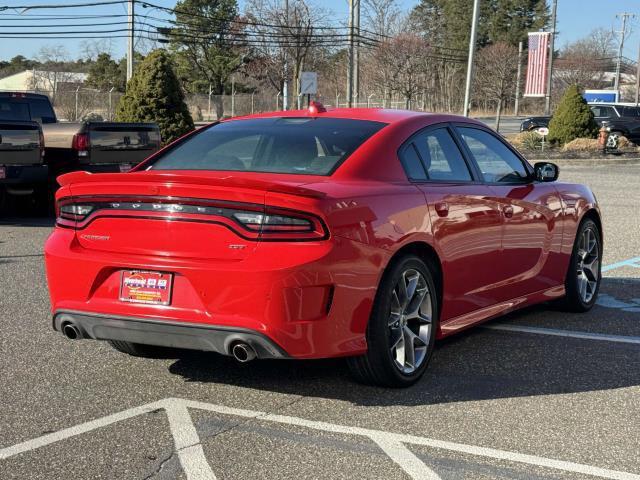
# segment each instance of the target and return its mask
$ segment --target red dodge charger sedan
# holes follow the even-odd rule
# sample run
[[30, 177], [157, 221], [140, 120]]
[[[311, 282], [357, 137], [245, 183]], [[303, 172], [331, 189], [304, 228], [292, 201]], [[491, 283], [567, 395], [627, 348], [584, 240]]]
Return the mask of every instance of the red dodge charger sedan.
[[596, 301], [601, 277], [602, 225], [595, 197], [586, 186], [557, 182], [558, 167], [545, 161], [532, 166], [502, 138], [481, 123], [457, 116], [378, 109], [326, 109], [313, 102], [309, 110], [262, 114], [220, 122], [186, 135], [125, 174], [68, 173], [59, 178], [56, 227], [44, 247], [54, 327], [69, 338], [106, 340], [123, 353], [145, 356], [167, 347], [213, 351], [247, 361], [257, 358], [299, 359], [345, 357], [357, 380], [388, 386], [408, 386], [425, 372], [436, 340], [515, 309], [552, 300], [573, 311], [588, 311]]

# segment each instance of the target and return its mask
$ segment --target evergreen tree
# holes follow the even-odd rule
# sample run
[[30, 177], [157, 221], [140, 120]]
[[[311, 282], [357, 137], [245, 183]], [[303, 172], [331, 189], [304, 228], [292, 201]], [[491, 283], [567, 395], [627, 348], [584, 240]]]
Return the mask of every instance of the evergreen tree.
[[132, 78], [127, 85], [126, 92], [119, 102], [116, 114], [116, 120], [123, 122], [156, 122], [159, 126], [164, 144], [169, 143], [194, 128], [193, 120], [184, 101], [184, 96], [177, 78], [174, 72], [169, 55], [163, 50], [155, 50], [144, 59], [137, 67]]
[[114, 61], [108, 53], [101, 53], [92, 64], [89, 68], [87, 81], [86, 82], [87, 86], [95, 88], [102, 91], [109, 91], [112, 87], [117, 91], [124, 91], [126, 83], [126, 74], [120, 67], [118, 63]]
[[581, 94], [580, 88], [576, 85], [572, 85], [567, 89], [558, 106], [549, 125], [549, 141], [558, 144], [565, 144], [577, 138], [595, 138], [598, 133], [598, 126], [595, 121], [593, 113]]
[[[526, 41], [528, 31], [537, 31], [547, 25], [549, 20], [548, 8], [545, 0], [483, 0], [480, 4], [480, 16], [478, 24], [477, 44], [481, 47], [502, 41], [517, 47], [519, 41]], [[415, 24], [421, 29], [427, 40], [432, 45], [457, 49], [466, 51], [469, 44], [473, 2], [469, 0], [421, 0], [411, 13], [411, 17]]]

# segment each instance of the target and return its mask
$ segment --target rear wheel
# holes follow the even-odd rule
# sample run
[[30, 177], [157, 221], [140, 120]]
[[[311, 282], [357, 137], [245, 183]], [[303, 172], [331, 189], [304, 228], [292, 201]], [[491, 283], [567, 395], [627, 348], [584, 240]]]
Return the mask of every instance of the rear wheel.
[[391, 387], [406, 387], [412, 385], [424, 374], [433, 351], [439, 310], [433, 277], [429, 268], [420, 258], [411, 255], [403, 257], [394, 263], [384, 277], [377, 293], [367, 331], [368, 352], [364, 356], [348, 358], [350, 369], [355, 378], [362, 383], [374, 384]]
[[599, 229], [595, 222], [590, 219], [586, 219], [580, 224], [575, 242], [569, 268], [565, 282], [566, 295], [560, 304], [565, 310], [576, 312], [585, 312], [591, 309], [596, 302], [601, 282], [601, 260], [602, 252], [601, 237]]
[[109, 340], [108, 343], [117, 351], [133, 356], [151, 358], [168, 358], [175, 357], [179, 350], [166, 347], [141, 344], [117, 340]]

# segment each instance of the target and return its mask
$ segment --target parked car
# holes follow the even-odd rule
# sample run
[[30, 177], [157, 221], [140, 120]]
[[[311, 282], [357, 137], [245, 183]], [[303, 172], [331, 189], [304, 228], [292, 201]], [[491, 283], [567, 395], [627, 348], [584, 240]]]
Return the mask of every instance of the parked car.
[[[132, 166], [140, 162], [160, 148], [160, 134], [157, 124], [148, 123], [78, 122], [58, 122], [49, 98], [44, 95], [28, 93], [0, 92], [0, 120], [5, 125], [9, 122], [38, 122], [43, 134], [44, 162], [39, 162], [49, 174], [43, 183], [38, 183], [37, 190], [47, 189], [47, 183], [54, 184], [56, 177], [61, 174], [77, 170], [83, 170], [95, 172], [116, 172], [129, 170]], [[24, 184], [15, 181], [10, 192], [24, 194], [34, 189], [30, 182]], [[0, 165], [8, 166], [6, 155], [0, 154]], [[44, 180], [40, 175], [37, 180]]]
[[125, 174], [70, 173], [61, 177], [57, 200], [57, 224], [44, 249], [54, 328], [70, 339], [108, 340], [115, 349], [134, 355], [154, 355], [158, 346], [214, 351], [244, 362], [257, 358], [306, 358], [347, 357], [352, 373], [361, 381], [389, 386], [407, 386], [418, 380], [428, 365], [436, 340], [524, 306], [555, 300], [574, 312], [588, 311], [596, 301], [601, 277], [602, 233], [599, 207], [588, 186], [557, 182], [558, 167], [545, 161], [532, 166], [496, 133], [477, 121], [458, 116], [378, 109], [326, 109], [313, 103], [309, 110], [268, 113], [224, 121], [196, 131], [169, 146]]
[[[589, 105], [593, 113], [596, 121], [601, 126], [605, 121], [610, 128], [610, 135], [620, 136], [624, 136], [634, 143], [640, 143], [640, 108], [634, 105], [596, 103]], [[548, 127], [552, 117], [546, 116], [524, 118], [519, 131], [531, 131], [541, 127]]]
[[44, 163], [44, 146], [42, 130], [39, 124], [35, 122], [7, 122], [0, 120], [0, 210], [7, 200], [6, 194], [20, 195], [21, 194], [34, 195], [38, 201], [46, 201], [44, 187], [47, 183], [48, 173], [48, 167]]

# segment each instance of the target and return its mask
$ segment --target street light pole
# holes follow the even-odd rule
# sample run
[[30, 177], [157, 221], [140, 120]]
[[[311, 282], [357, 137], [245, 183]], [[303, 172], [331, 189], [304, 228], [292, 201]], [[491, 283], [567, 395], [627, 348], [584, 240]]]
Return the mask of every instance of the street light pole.
[[549, 41], [549, 48], [550, 48], [548, 60], [547, 83], [545, 101], [545, 108], [544, 112], [546, 116], [550, 115], [551, 97], [552, 84], [553, 66], [554, 44], [556, 32], [557, 20], [557, 0], [553, 1], [551, 24], [552, 22], [552, 29]]
[[520, 85], [521, 81], [522, 63], [523, 47], [523, 43], [524, 42], [520, 41], [518, 47], [518, 60], [516, 82], [515, 100], [514, 109], [514, 115], [517, 117], [519, 113]]
[[[289, 91], [288, 78], [288, 60], [287, 49], [285, 46], [284, 51], [284, 71], [283, 98], [283, 110], [287, 111], [289, 107], [288, 102]], [[285, 0], [285, 36], [284, 38], [288, 40], [289, 28], [288, 30], [289, 22], [289, 1]]]
[[616, 68], [614, 88], [615, 92], [619, 93], [619, 89], [621, 70], [621, 66], [623, 53], [624, 43], [626, 32], [626, 22], [629, 17], [633, 18], [636, 15], [629, 13], [625, 12], [615, 16], [622, 18], [622, 29], [620, 32], [620, 38], [618, 54], [616, 64]]
[[129, 0], [128, 5], [128, 40], [127, 61], [127, 65], [126, 78], [127, 82], [130, 80], [133, 74], [134, 56], [134, 28], [135, 12], [135, 8], [134, 4], [135, 0]]
[[347, 84], [347, 107], [350, 108], [353, 106], [354, 86], [354, 68], [355, 56], [354, 33], [355, 25], [354, 0], [349, 0], [348, 45], [348, 61]]
[[474, 0], [472, 20], [470, 41], [469, 44], [469, 49], [467, 70], [465, 92], [465, 96], [463, 114], [468, 117], [471, 98], [471, 86], [473, 75], [474, 57], [477, 32], [477, 26], [479, 14], [479, 6], [480, 0]]

